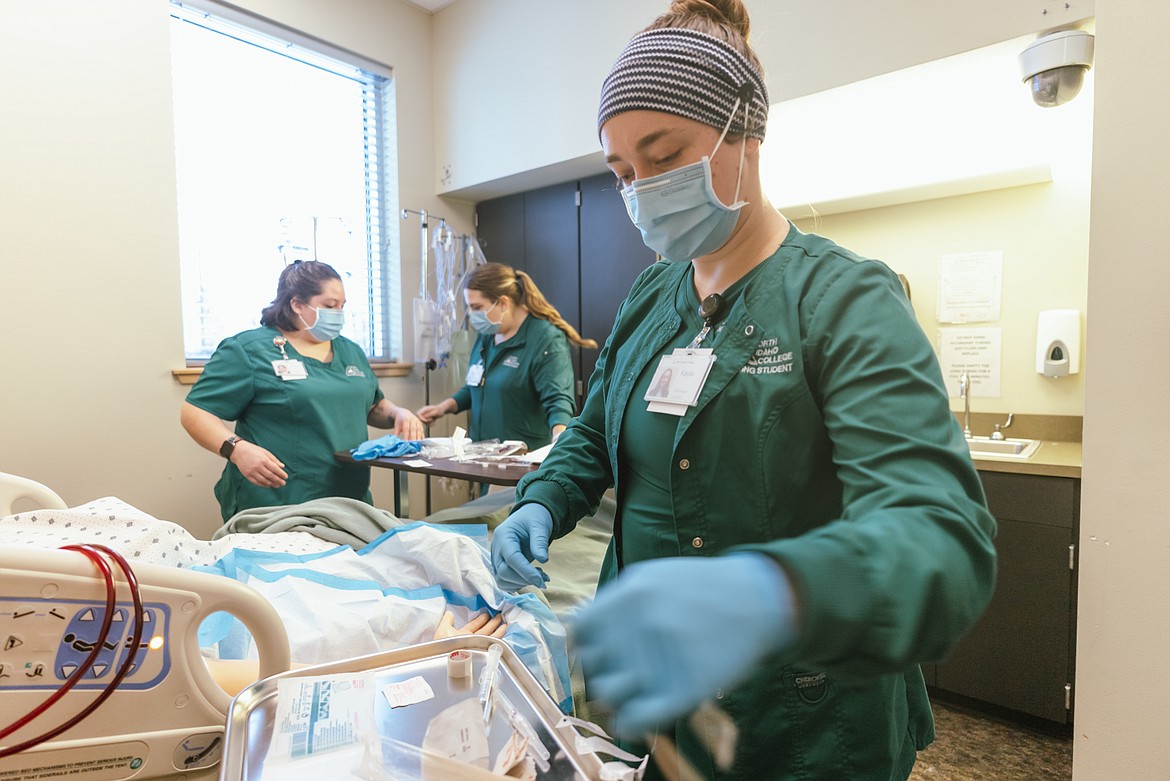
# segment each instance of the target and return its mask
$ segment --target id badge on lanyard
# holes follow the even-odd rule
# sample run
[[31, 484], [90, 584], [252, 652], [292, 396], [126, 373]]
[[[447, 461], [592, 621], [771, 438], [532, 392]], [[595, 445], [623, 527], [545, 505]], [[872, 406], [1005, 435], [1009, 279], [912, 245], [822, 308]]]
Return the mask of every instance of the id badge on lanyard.
[[688, 408], [696, 404], [716, 357], [711, 349], [676, 348], [671, 354], [662, 356], [648, 390], [644, 397], [649, 402], [647, 411], [665, 413], [680, 416], [685, 415]]
[[275, 337], [273, 343], [280, 351], [283, 358], [272, 361], [274, 373], [284, 381], [307, 379], [307, 369], [302, 361], [288, 358], [284, 348], [287, 341], [284, 337]]
[[648, 401], [647, 411], [683, 416], [689, 408], [696, 405], [711, 368], [717, 358], [712, 349], [699, 347], [723, 312], [723, 298], [718, 294], [711, 294], [701, 302], [698, 313], [704, 320], [704, 326], [687, 347], [674, 349], [671, 354], [662, 356], [644, 398]]
[[466, 385], [474, 387], [482, 384], [484, 375], [485, 368], [483, 363], [479, 362], [469, 367], [465, 380]]

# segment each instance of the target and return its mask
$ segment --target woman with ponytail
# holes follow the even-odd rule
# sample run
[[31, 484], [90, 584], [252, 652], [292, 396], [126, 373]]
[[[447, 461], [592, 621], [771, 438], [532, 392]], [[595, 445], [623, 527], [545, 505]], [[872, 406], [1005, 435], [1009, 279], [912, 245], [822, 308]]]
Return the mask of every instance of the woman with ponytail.
[[498, 263], [488, 263], [471, 270], [463, 290], [471, 324], [479, 334], [470, 354], [470, 367], [463, 386], [446, 401], [418, 409], [417, 416], [428, 424], [443, 416], [470, 409], [470, 437], [476, 441], [488, 439], [521, 440], [534, 450], [556, 439], [574, 414], [573, 373], [568, 342], [580, 347], [597, 348], [595, 341], [582, 338], [549, 302], [526, 273]]
[[[992, 594], [995, 573], [994, 524], [932, 349], [896, 276], [886, 265], [799, 230], [768, 202], [761, 183], [760, 154], [770, 103], [759, 59], [748, 44], [749, 19], [742, 0], [678, 0], [625, 46], [602, 85], [597, 127], [603, 154], [645, 243], [664, 259], [643, 270], [623, 303], [597, 362], [585, 404], [539, 468], [518, 483], [515, 508], [491, 535], [491, 554], [497, 580], [503, 587], [542, 586], [547, 578], [537, 567], [612, 486], [618, 499], [614, 529], [595, 600], [577, 610], [569, 625], [590, 699], [608, 704], [615, 730], [663, 758], [682, 756], [703, 779], [895, 781], [909, 777], [916, 756], [935, 736], [921, 665], [942, 659], [979, 616]], [[668, 367], [672, 372], [669, 400], [648, 392]]]

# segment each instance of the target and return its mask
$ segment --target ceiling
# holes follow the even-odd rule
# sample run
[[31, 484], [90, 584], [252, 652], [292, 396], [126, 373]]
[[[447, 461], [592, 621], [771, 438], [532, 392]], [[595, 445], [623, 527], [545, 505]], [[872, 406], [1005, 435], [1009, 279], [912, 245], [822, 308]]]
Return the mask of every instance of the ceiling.
[[436, 12], [449, 5], [452, 4], [458, 0], [407, 0], [412, 4], [432, 13]]

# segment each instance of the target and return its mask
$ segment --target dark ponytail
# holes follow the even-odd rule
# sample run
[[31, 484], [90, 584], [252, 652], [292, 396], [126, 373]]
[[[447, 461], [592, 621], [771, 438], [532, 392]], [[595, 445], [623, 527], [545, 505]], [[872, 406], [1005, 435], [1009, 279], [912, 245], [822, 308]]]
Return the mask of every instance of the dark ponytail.
[[508, 296], [515, 304], [524, 306], [531, 315], [549, 322], [565, 333], [568, 339], [578, 346], [592, 349], [597, 347], [596, 341], [581, 337], [578, 333], [547, 300], [533, 281], [525, 272], [517, 271], [506, 265], [497, 263], [487, 263], [476, 267], [468, 274], [465, 285], [467, 289], [478, 291], [494, 303], [502, 296]]

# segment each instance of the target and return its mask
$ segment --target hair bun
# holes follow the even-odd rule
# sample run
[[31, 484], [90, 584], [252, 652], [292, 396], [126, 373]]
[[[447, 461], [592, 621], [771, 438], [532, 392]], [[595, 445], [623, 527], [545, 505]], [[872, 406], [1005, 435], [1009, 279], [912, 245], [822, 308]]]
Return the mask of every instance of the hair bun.
[[672, 0], [667, 16], [672, 16], [680, 19], [691, 18], [701, 18], [715, 24], [729, 27], [737, 31], [745, 41], [749, 38], [750, 18], [742, 0]]

